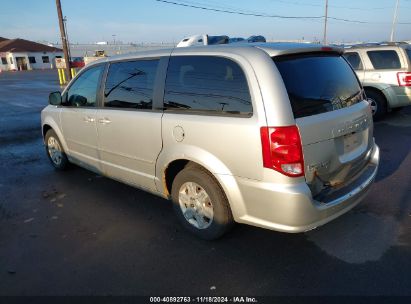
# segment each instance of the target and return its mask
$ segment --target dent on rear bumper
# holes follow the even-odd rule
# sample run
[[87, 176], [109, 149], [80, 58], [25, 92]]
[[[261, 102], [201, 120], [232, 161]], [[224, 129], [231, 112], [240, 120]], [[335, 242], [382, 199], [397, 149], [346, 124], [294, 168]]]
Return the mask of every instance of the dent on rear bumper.
[[331, 202], [325, 204], [314, 200], [306, 183], [301, 183], [287, 186], [268, 183], [240, 178], [236, 178], [243, 198], [245, 210], [242, 214], [235, 213], [235, 220], [238, 222], [278, 231], [294, 233], [308, 231], [324, 224], [332, 220], [345, 213], [357, 205], [367, 194], [376, 176], [379, 162], [379, 147], [375, 145], [369, 162], [375, 165], [375, 169], [369, 177], [361, 185]]

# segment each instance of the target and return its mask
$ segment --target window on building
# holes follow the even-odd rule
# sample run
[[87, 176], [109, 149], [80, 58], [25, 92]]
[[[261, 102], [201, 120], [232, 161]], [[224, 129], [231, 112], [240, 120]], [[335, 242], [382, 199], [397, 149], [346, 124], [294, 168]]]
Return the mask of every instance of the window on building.
[[36, 58], [33, 56], [29, 56], [28, 59], [29, 59], [29, 63], [34, 64], [36, 63]]
[[2, 64], [6, 65], [7, 64], [7, 60], [6, 57], [1, 57], [1, 60]]
[[392, 50], [383, 50], [379, 51], [368, 51], [367, 53], [371, 61], [374, 68], [377, 69], [397, 69], [401, 68], [401, 65], [399, 57], [396, 51]]
[[42, 56], [42, 59], [43, 63], [49, 63], [50, 61], [49, 60], [49, 56]]
[[245, 75], [240, 66], [233, 61], [225, 58], [213, 56], [176, 56], [171, 57], [167, 73], [164, 103], [165, 110], [192, 111], [199, 111], [220, 114], [244, 114], [248, 115], [252, 113], [252, 106], [251, 99]]
[[143, 109], [152, 109], [153, 97], [153, 89], [159, 60], [140, 60], [138, 61], [133, 61], [114, 63], [110, 65], [106, 83], [104, 96], [105, 96], [104, 106], [107, 107], [126, 108]]
[[13, 64], [13, 57], [9, 57], [10, 64]]
[[363, 67], [359, 54], [356, 52], [348, 52], [344, 54], [344, 56], [351, 65], [352, 66], [354, 70], [362, 70], [363, 68]]

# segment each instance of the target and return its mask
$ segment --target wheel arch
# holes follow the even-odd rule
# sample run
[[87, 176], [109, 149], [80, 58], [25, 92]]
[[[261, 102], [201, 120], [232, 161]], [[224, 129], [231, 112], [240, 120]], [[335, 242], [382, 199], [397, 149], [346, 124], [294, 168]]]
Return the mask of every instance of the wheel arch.
[[45, 142], [45, 138], [47, 131], [52, 130], [55, 132], [62, 145], [65, 152], [67, 153], [67, 151], [68, 151], [66, 142], [60, 129], [56, 123], [52, 120], [51, 119], [47, 119], [43, 122], [42, 126], [42, 130], [43, 142]]
[[390, 108], [389, 97], [390, 96], [387, 96], [386, 90], [382, 87], [378, 87], [367, 85], [366, 85], [363, 87], [365, 91], [372, 91], [376, 93], [381, 95], [384, 99], [387, 107]]
[[158, 190], [167, 197], [170, 197], [172, 183], [179, 172], [188, 166], [196, 166], [210, 174], [216, 181], [223, 191], [229, 203], [234, 219], [235, 220], [247, 212], [246, 211], [242, 195], [237, 182], [235, 178], [224, 164], [213, 156], [208, 155], [210, 159], [202, 159], [191, 155], [201, 155], [201, 153], [196, 153], [188, 155], [187, 153], [183, 153], [164, 159], [160, 156], [156, 166], [157, 176], [162, 178], [156, 178]]

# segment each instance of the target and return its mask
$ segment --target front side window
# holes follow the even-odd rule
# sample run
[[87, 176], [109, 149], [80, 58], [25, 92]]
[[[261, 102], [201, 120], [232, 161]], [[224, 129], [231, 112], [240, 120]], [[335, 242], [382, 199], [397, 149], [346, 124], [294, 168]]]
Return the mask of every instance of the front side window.
[[355, 70], [362, 70], [363, 68], [363, 67], [359, 54], [356, 52], [348, 52], [344, 54], [344, 56], [353, 68]]
[[374, 68], [377, 69], [400, 69], [401, 65], [399, 57], [396, 51], [392, 50], [383, 50], [379, 51], [368, 51], [367, 53]]
[[29, 63], [34, 64], [36, 63], [36, 60], [34, 56], [29, 56], [28, 59], [29, 59]]
[[305, 54], [300, 55], [295, 55], [275, 57], [274, 61], [282, 77], [290, 99], [291, 105], [295, 118], [299, 118], [332, 111], [348, 107], [362, 100], [362, 90], [354, 72], [343, 58], [336, 54]]
[[3, 65], [7, 64], [7, 60], [6, 57], [1, 57], [1, 60], [2, 64], [5, 64]]
[[108, 75], [104, 92], [104, 106], [107, 107], [126, 108], [143, 109], [152, 109], [154, 84], [159, 60], [140, 60], [138, 61], [129, 61], [110, 64]]
[[42, 59], [43, 63], [49, 63], [49, 56], [42, 56]]
[[81, 107], [95, 107], [97, 99], [97, 94], [102, 73], [104, 69], [104, 65], [98, 65], [100, 66], [93, 67], [87, 70], [80, 75], [70, 87], [67, 92], [64, 105], [66, 106]]
[[164, 104], [165, 110], [192, 111], [198, 111], [207, 112], [215, 114], [243, 114], [250, 115], [252, 112], [252, 104], [247, 82], [245, 75], [240, 66], [232, 60], [226, 58], [211, 56], [176, 56], [170, 58], [166, 81]]

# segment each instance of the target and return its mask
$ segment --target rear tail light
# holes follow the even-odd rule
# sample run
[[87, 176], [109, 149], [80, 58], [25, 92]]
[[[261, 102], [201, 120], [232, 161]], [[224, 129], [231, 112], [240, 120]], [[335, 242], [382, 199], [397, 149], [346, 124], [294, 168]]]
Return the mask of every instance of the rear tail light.
[[401, 72], [397, 73], [398, 82], [399, 86], [411, 86], [411, 72]]
[[281, 127], [261, 127], [260, 132], [262, 145], [263, 161], [263, 166], [266, 168], [273, 169], [285, 175], [292, 177], [304, 176], [304, 163], [300, 136], [298, 128], [295, 126]]

